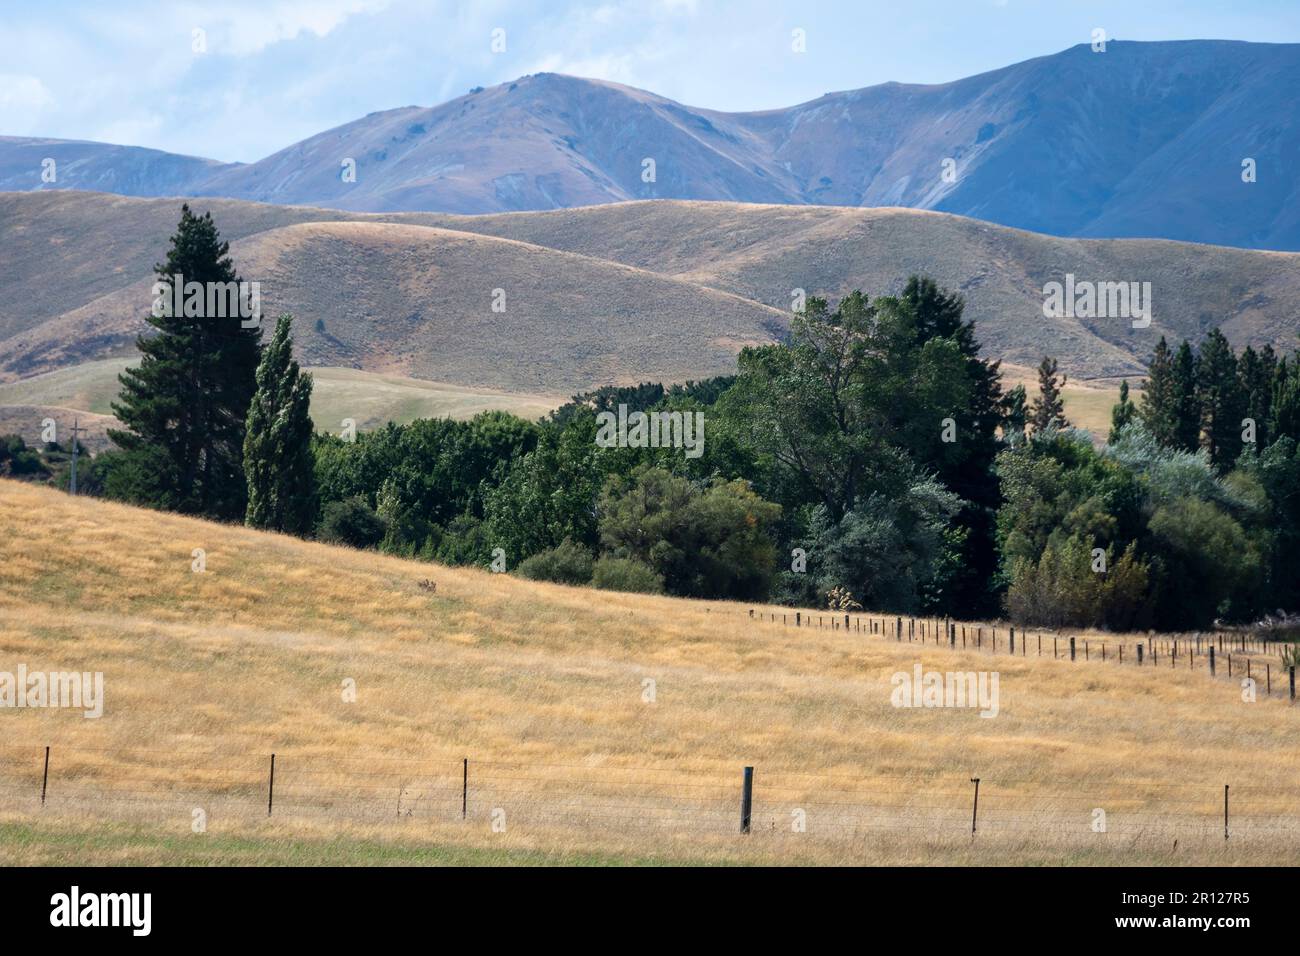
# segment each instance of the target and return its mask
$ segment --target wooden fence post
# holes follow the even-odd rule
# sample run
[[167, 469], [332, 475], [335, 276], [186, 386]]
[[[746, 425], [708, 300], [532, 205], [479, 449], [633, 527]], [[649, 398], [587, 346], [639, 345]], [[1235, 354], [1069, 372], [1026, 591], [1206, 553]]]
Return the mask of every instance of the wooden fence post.
[[744, 767], [743, 775], [741, 809], [741, 820], [740, 829], [741, 833], [748, 834], [751, 830], [752, 793], [753, 779], [753, 767]]
[[1212, 678], [1216, 673], [1216, 654], [1215, 647], [1212, 642], [1208, 647], [1209, 655], [1209, 667]]
[[1070, 659], [1072, 662], [1076, 661], [1076, 640], [1074, 636], [1070, 636]]
[[975, 785], [973, 809], [972, 814], [972, 826], [971, 831], [973, 836], [976, 832], [977, 824], [978, 796], [980, 778], [971, 778], [971, 782]]
[[[45, 807], [48, 780], [48, 776], [50, 753], [50, 746], [45, 746], [44, 767], [41, 795], [41, 806]], [[1294, 691], [1292, 696], [1294, 697]]]
[[464, 821], [467, 817], [467, 802], [468, 780], [468, 759], [466, 756], [463, 760], [462, 802], [462, 818]]
[[275, 754], [273, 753], [270, 758], [270, 772], [268, 794], [268, 817], [272, 815], [275, 771]]

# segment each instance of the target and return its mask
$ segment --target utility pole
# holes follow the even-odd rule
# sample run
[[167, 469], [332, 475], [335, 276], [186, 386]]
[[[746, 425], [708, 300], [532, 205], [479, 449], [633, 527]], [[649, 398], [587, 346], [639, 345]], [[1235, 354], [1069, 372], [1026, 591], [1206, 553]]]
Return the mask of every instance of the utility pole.
[[82, 430], [79, 429], [77, 419], [74, 418], [74, 423], [71, 430], [72, 434], [72, 451], [70, 481], [70, 494], [77, 495], [77, 468], [78, 446], [78, 435]]

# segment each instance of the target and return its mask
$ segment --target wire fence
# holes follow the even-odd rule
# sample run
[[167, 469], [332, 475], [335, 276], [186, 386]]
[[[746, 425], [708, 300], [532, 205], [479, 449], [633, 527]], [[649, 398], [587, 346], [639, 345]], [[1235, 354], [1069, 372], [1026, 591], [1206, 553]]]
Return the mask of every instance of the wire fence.
[[748, 615], [755, 624], [767, 623], [795, 629], [811, 628], [879, 637], [891, 641], [1023, 657], [1050, 657], [1055, 660], [1135, 666], [1158, 670], [1197, 670], [1212, 677], [1252, 682], [1255, 695], [1296, 701], [1296, 672], [1282, 657], [1283, 650], [1291, 646], [1288, 642], [1260, 640], [1245, 633], [1221, 632], [1161, 636], [1115, 635], [1100, 639], [995, 623], [964, 623], [951, 620], [783, 609], [778, 611], [751, 608]]
[[90, 815], [100, 819], [188, 821], [197, 811], [206, 820], [300, 819], [413, 824], [434, 820], [509, 829], [632, 834], [792, 834], [833, 841], [895, 835], [905, 838], [1005, 835], [1046, 841], [1098, 835], [1200, 837], [1237, 841], [1256, 839], [1292, 845], [1300, 838], [1300, 786], [1285, 781], [1192, 782], [1094, 776], [1044, 788], [1044, 781], [875, 770], [856, 775], [768, 767], [716, 769], [544, 762], [523, 758], [418, 757], [129, 748], [53, 747], [0, 747], [0, 812]]

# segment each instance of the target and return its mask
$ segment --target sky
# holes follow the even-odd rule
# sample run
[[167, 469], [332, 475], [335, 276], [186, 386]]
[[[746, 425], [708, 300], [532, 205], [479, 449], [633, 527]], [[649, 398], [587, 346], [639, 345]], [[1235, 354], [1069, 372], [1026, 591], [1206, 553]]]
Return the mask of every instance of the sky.
[[[695, 106], [724, 110], [756, 110], [790, 106], [830, 92], [888, 82], [943, 83], [1090, 41], [1095, 28], [1118, 40], [1230, 39], [1300, 43], [1300, 0], [734, 0], [235, 0], [151, 2], [140, 0], [0, 0], [0, 135], [84, 139], [148, 147], [227, 161], [254, 161], [309, 136], [379, 110], [411, 105], [433, 106], [466, 92], [538, 72], [558, 72], [622, 82]], [[804, 50], [796, 52], [795, 31], [802, 31]]]

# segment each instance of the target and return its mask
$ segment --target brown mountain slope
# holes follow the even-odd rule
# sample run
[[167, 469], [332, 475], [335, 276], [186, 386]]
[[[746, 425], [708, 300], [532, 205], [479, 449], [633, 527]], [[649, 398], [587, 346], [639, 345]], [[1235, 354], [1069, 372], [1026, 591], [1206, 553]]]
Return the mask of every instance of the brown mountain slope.
[[[898, 291], [908, 274], [922, 273], [963, 294], [986, 351], [1013, 363], [1035, 365], [1044, 354], [1057, 355], [1066, 371], [1081, 379], [1138, 374], [1161, 335], [1196, 341], [1217, 324], [1237, 344], [1293, 346], [1300, 314], [1300, 254], [1264, 252], [1157, 240], [1077, 240], [1049, 237], [946, 214], [904, 209], [857, 209], [686, 202], [639, 202], [571, 210], [433, 219], [457, 230], [481, 231], [650, 268], [788, 310], [794, 288], [835, 298], [858, 288], [873, 294]], [[1068, 272], [1085, 281], [1151, 281], [1154, 307], [1150, 328], [1134, 329], [1131, 322], [1114, 318], [1045, 318], [1042, 287], [1049, 281], [1063, 281]]]
[[[684, 378], [730, 370], [736, 347], [781, 333], [794, 288], [834, 298], [857, 287], [873, 295], [896, 291], [909, 273], [923, 272], [963, 294], [987, 354], [1027, 366], [1054, 354], [1074, 379], [1136, 375], [1160, 335], [1195, 340], [1217, 324], [1236, 342], [1292, 347], [1300, 308], [1300, 255], [1146, 240], [1065, 240], [999, 227], [955, 216], [906, 210], [654, 201], [543, 212], [468, 217], [425, 213], [380, 215], [207, 199], [190, 202], [213, 213], [244, 277], [263, 281], [266, 311], [288, 310], [300, 317], [299, 346], [306, 362], [394, 372], [455, 383], [555, 393], [613, 381]], [[0, 284], [0, 381], [96, 358], [127, 353], [148, 301], [148, 276], [178, 218], [180, 201], [50, 192], [0, 195], [0, 249], [4, 250], [5, 282]], [[1042, 315], [1043, 283], [1062, 280], [1068, 272], [1085, 281], [1150, 281], [1155, 314], [1149, 329], [1135, 329], [1127, 319], [1048, 319]], [[506, 315], [491, 313], [492, 289], [505, 289]]]
[[[262, 282], [263, 310], [269, 316], [288, 310], [301, 319], [295, 334], [305, 364], [348, 366], [469, 386], [493, 386], [522, 391], [575, 391], [596, 383], [705, 377], [731, 371], [736, 351], [747, 344], [770, 341], [784, 329], [784, 314], [741, 298], [627, 266], [494, 237], [419, 226], [374, 222], [302, 223], [268, 230], [231, 244], [242, 275]], [[147, 277], [0, 343], [0, 358], [8, 372], [34, 372], [123, 353], [144, 328], [151, 280]], [[504, 303], [504, 311], [493, 311], [493, 300]], [[708, 315], [707, 323], [694, 320], [700, 311]]]

